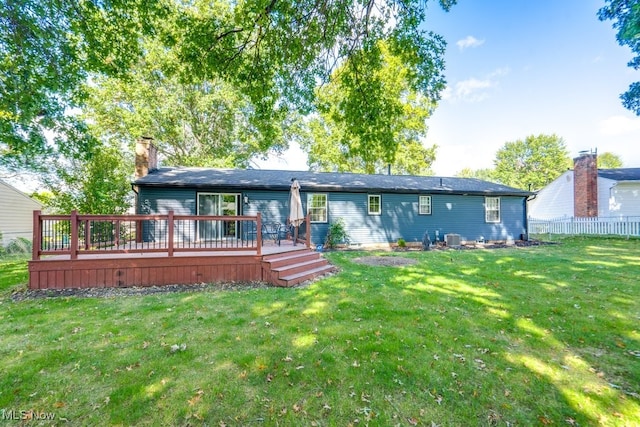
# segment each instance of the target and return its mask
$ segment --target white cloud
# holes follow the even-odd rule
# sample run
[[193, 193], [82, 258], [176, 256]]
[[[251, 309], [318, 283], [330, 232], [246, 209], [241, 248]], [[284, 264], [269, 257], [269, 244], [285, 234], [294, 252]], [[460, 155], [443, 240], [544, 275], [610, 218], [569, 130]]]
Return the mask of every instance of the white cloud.
[[463, 50], [467, 48], [474, 47], [478, 47], [484, 44], [484, 40], [479, 40], [472, 36], [468, 36], [465, 38], [457, 41], [456, 44], [460, 50]]
[[632, 118], [620, 115], [616, 115], [603, 120], [599, 124], [600, 133], [605, 136], [612, 136], [621, 135], [633, 132], [640, 131], [640, 118]]
[[480, 101], [488, 97], [487, 90], [496, 84], [489, 79], [480, 80], [475, 78], [471, 78], [456, 83], [454, 91], [455, 98], [475, 102]]
[[473, 77], [457, 82], [453, 86], [449, 86], [442, 92], [442, 99], [453, 101], [460, 100], [468, 102], [478, 102], [484, 100], [490, 96], [491, 89], [498, 86], [500, 78], [510, 73], [510, 68], [504, 67], [495, 70], [488, 74], [483, 78], [479, 78]]

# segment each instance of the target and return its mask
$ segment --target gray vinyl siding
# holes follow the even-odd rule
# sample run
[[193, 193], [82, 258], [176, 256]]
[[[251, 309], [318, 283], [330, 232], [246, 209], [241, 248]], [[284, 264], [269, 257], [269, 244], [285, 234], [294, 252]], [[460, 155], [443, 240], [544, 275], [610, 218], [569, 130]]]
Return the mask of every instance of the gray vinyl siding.
[[[426, 231], [431, 240], [435, 240], [435, 231], [439, 233], [440, 241], [448, 233], [460, 234], [463, 240], [477, 240], [481, 238], [493, 240], [519, 239], [521, 234], [526, 233], [526, 226], [523, 196], [501, 196], [501, 221], [497, 223], [485, 223], [484, 196], [454, 195], [432, 195], [425, 193], [406, 194], [384, 193], [321, 192], [328, 197], [328, 223], [312, 223], [312, 244], [323, 244], [330, 224], [340, 218], [344, 220], [351, 242], [358, 244], [391, 243], [403, 238], [408, 242], [421, 242]], [[202, 189], [174, 188], [140, 188], [138, 213], [166, 213], [171, 209], [176, 214], [196, 214], [196, 196], [197, 192], [238, 193], [238, 190], [227, 191], [223, 188]], [[241, 203], [242, 215], [255, 215], [260, 211], [263, 222], [275, 221], [284, 223], [288, 217], [289, 191], [268, 191], [252, 190], [240, 193], [250, 199], [248, 204]], [[368, 195], [381, 195], [381, 215], [368, 215]], [[420, 195], [431, 196], [432, 215], [418, 215], [418, 201]], [[301, 191], [303, 210], [307, 212], [307, 192]]]
[[428, 232], [431, 240], [435, 241], [435, 234], [437, 230], [441, 241], [447, 233], [460, 234], [463, 240], [477, 240], [481, 238], [492, 240], [518, 239], [525, 231], [523, 197], [501, 197], [501, 223], [485, 223], [484, 196], [442, 195], [432, 195], [432, 215], [418, 215], [418, 196], [430, 194], [404, 194], [382, 193], [381, 198], [382, 211], [380, 215], [368, 215], [367, 196], [375, 193], [329, 193], [329, 222], [333, 222], [339, 218], [344, 220], [351, 242], [363, 244], [396, 242], [400, 237], [409, 242], [421, 242], [425, 233]]

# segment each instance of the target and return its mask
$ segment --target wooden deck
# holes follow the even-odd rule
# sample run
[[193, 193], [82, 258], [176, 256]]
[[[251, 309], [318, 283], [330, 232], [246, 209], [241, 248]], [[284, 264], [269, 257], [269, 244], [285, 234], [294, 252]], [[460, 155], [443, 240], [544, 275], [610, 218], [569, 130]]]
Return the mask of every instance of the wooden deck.
[[217, 251], [179, 252], [169, 256], [167, 252], [117, 253], [97, 253], [79, 254], [74, 260], [68, 255], [55, 255], [29, 261], [29, 289], [51, 289], [105, 287], [159, 286], [174, 284], [190, 284], [220, 282], [266, 282], [279, 286], [292, 286], [334, 270], [321, 255], [300, 244], [294, 246], [291, 241], [282, 241], [280, 246], [265, 243], [259, 256], [256, 251]]
[[[311, 250], [309, 232], [295, 246], [289, 234], [277, 244], [274, 240], [262, 238], [261, 233], [248, 233], [249, 225], [254, 224], [253, 229], [261, 230], [261, 216], [174, 216], [172, 212], [167, 215], [130, 215], [114, 216], [92, 215], [43, 215], [38, 211], [34, 211], [34, 247], [33, 258], [29, 263], [29, 289], [52, 289], [106, 287], [158, 286], [173, 284], [190, 284], [220, 282], [267, 282], [279, 286], [291, 286], [334, 270], [321, 255]], [[207, 223], [232, 231], [236, 237], [205, 240], [195, 238], [192, 231]], [[153, 240], [148, 240], [143, 233], [153, 231]], [[305, 229], [310, 230], [308, 216]]]

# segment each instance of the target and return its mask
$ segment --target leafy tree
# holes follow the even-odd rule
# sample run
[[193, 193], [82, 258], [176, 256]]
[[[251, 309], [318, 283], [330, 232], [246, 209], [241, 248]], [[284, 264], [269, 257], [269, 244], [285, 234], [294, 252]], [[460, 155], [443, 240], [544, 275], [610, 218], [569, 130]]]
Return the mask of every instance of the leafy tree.
[[133, 67], [131, 74], [127, 79], [113, 78], [96, 78], [87, 90], [90, 95], [87, 100], [85, 112], [95, 134], [117, 140], [123, 146], [130, 145], [137, 137], [147, 135], [152, 136], [166, 163], [173, 165], [207, 167], [246, 167], [251, 157], [265, 153], [269, 149], [283, 149], [286, 145], [284, 138], [289, 127], [283, 126], [276, 140], [265, 141], [253, 124], [254, 115], [249, 101], [221, 79], [196, 83], [184, 83], [169, 71], [179, 60], [156, 42], [149, 42], [144, 45], [147, 55]]
[[598, 168], [607, 169], [614, 169], [623, 167], [623, 163], [619, 156], [613, 153], [609, 152], [601, 153], [597, 158]]
[[[83, 94], [80, 89], [90, 72], [121, 76], [126, 73], [131, 63], [141, 55], [140, 37], [154, 33], [153, 27], [158, 18], [167, 15], [163, 2], [147, 2], [143, 0], [118, 0], [102, 1], [0, 0], [0, 165], [15, 170], [25, 166], [35, 168], [44, 163], [43, 156], [54, 158], [60, 155], [79, 158], [98, 142], [87, 134], [86, 125], [76, 116], [69, 114], [69, 110], [82, 105]], [[53, 145], [47, 142], [47, 132], [57, 135]]]
[[494, 174], [494, 170], [489, 168], [479, 169], [475, 170], [468, 168], [464, 168], [456, 174], [457, 177], [468, 178], [474, 178], [493, 182], [495, 179]]
[[[436, 146], [425, 148], [421, 142], [427, 131], [426, 121], [434, 105], [433, 101], [412, 89], [411, 80], [414, 70], [402, 62], [402, 58], [391, 51], [387, 42], [378, 42], [374, 49], [380, 51], [370, 58], [375, 58], [376, 64], [355, 69], [347, 62], [335, 72], [332, 81], [317, 90], [318, 109], [319, 114], [310, 121], [310, 138], [302, 142], [302, 148], [308, 151], [310, 169], [320, 170], [374, 173], [386, 170], [388, 165], [392, 165], [393, 173], [431, 174], [430, 167], [435, 158]], [[356, 61], [367, 61], [363, 56]], [[368, 95], [363, 96], [360, 91]]]
[[[441, 74], [444, 42], [439, 36], [421, 29], [426, 9], [424, 0], [388, 0], [357, 2], [352, 0], [279, 2], [274, 0], [204, 1], [87, 0], [82, 2], [41, 0], [0, 0], [0, 147], [4, 163], [14, 167], [31, 164], [36, 155], [57, 155], [56, 151], [76, 159], [98, 142], [88, 136], [83, 120], [68, 114], [71, 108], [83, 106], [85, 97], [82, 87], [89, 77], [98, 81], [102, 76], [128, 79], [132, 68], [145, 54], [144, 43], [150, 39], [160, 41], [165, 51], [179, 58], [172, 68], [163, 71], [180, 77], [181, 82], [197, 85], [207, 82], [217, 85], [219, 79], [230, 85], [249, 101], [252, 130], [259, 134], [261, 143], [280, 140], [282, 126], [290, 111], [309, 112], [313, 107], [314, 89], [318, 81], [327, 81], [338, 64], [348, 64], [344, 81], [349, 89], [351, 110], [375, 106], [382, 98], [383, 88], [367, 80], [382, 64], [378, 40], [388, 40], [390, 50], [410, 69], [409, 87], [435, 101], [444, 85]], [[356, 128], [355, 120], [375, 120], [377, 116], [349, 114], [350, 126]], [[55, 144], [47, 144], [45, 135], [48, 130], [61, 136]], [[456, 0], [438, 0], [447, 11]], [[385, 155], [396, 151], [392, 142]]]
[[123, 154], [123, 150], [114, 145], [102, 145], [97, 147], [83, 159], [61, 159], [54, 161], [51, 166], [55, 172], [44, 176], [44, 184], [46, 191], [36, 196], [40, 200], [54, 213], [68, 213], [73, 210], [86, 214], [124, 214], [131, 205], [131, 196], [130, 177], [134, 166], [131, 157]]
[[493, 175], [497, 181], [505, 185], [527, 190], [540, 189], [552, 181], [565, 171], [570, 160], [564, 140], [556, 135], [542, 135], [531, 135], [524, 139], [506, 143], [502, 148], [497, 151], [494, 163], [495, 167]]
[[[617, 30], [616, 39], [621, 46], [628, 46], [636, 56], [627, 64], [636, 70], [640, 69], [640, 7], [636, 1], [624, 0], [605, 0], [606, 5], [598, 11], [598, 16], [601, 21], [608, 20], [613, 20], [613, 28]], [[640, 82], [634, 82], [630, 86], [627, 92], [623, 93], [620, 97], [625, 108], [635, 112], [636, 115], [640, 115]]]

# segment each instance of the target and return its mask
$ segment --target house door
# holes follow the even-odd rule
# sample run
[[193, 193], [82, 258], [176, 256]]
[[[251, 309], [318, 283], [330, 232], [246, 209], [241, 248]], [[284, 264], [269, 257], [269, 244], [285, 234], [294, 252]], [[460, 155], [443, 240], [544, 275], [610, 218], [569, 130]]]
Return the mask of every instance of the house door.
[[[198, 206], [197, 215], [228, 216], [234, 216], [238, 214], [239, 208], [240, 194], [211, 193], [198, 193]], [[198, 221], [198, 236], [200, 240], [209, 240], [225, 238], [237, 238], [238, 229], [237, 221]]]

